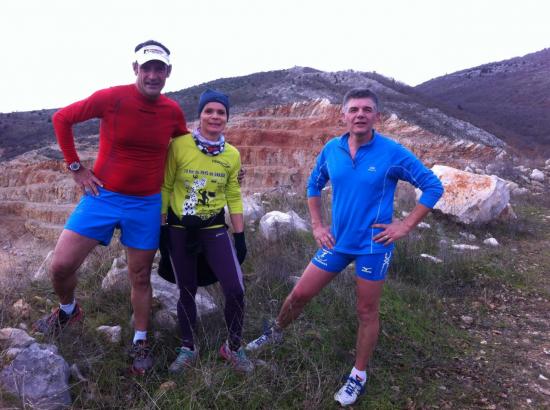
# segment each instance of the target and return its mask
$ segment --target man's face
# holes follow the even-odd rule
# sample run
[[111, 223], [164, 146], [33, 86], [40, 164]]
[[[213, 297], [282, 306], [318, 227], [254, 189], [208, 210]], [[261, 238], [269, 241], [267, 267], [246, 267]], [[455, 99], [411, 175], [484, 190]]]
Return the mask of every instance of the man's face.
[[379, 113], [373, 100], [369, 98], [358, 98], [356, 99], [350, 99], [344, 107], [343, 120], [349, 133], [356, 136], [361, 137], [370, 135], [376, 121], [379, 117]]
[[140, 65], [136, 63], [133, 65], [136, 76], [136, 85], [141, 94], [148, 98], [153, 99], [157, 98], [160, 94], [171, 71], [171, 67], [160, 61], [156, 60], [152, 60]]

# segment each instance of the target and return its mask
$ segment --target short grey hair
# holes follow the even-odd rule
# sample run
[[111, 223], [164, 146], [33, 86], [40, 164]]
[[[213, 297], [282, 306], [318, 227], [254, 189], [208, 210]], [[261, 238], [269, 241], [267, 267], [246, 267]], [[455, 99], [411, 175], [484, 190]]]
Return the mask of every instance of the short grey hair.
[[365, 88], [356, 88], [347, 92], [343, 98], [342, 109], [343, 113], [345, 111], [347, 103], [352, 99], [357, 99], [368, 98], [372, 100], [375, 104], [377, 111], [379, 104], [378, 96], [374, 92], [369, 89]]

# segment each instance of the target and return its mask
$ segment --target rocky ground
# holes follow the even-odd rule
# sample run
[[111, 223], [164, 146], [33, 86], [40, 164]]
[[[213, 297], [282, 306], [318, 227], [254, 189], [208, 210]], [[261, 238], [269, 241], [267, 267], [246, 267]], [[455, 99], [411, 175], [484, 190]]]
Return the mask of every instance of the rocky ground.
[[[460, 328], [465, 329], [471, 337], [469, 341], [462, 341], [458, 344], [464, 349], [464, 355], [456, 358], [456, 367], [447, 374], [454, 382], [463, 384], [464, 396], [470, 396], [472, 408], [495, 409], [535, 409], [550, 408], [550, 319], [548, 314], [550, 307], [550, 234], [542, 222], [540, 229], [541, 240], [520, 240], [514, 243], [513, 253], [509, 256], [515, 271], [510, 273], [510, 280], [503, 282], [501, 277], [482, 276], [474, 289], [466, 294], [464, 298], [448, 299], [446, 312]], [[548, 221], [549, 215], [538, 214], [541, 222]], [[451, 402], [442, 407], [457, 408]], [[519, 283], [514, 283], [514, 277], [522, 277]]]

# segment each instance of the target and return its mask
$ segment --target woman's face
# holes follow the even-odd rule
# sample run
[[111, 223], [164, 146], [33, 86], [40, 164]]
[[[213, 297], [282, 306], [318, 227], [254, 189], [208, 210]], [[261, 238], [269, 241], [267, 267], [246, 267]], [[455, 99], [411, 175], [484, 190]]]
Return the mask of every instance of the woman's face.
[[213, 140], [217, 140], [224, 130], [227, 123], [227, 113], [223, 104], [216, 102], [209, 102], [204, 107], [200, 115], [200, 124], [201, 134], [205, 137]]

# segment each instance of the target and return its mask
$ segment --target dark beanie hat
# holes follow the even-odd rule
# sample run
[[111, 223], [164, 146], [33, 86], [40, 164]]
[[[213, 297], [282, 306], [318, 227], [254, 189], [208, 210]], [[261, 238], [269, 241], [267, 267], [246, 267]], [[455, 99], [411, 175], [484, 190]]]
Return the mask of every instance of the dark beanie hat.
[[217, 102], [222, 104], [225, 108], [227, 113], [227, 117], [229, 118], [229, 98], [227, 95], [215, 90], [210, 89], [206, 89], [201, 95], [199, 101], [198, 113], [199, 117], [205, 105], [211, 102]]

